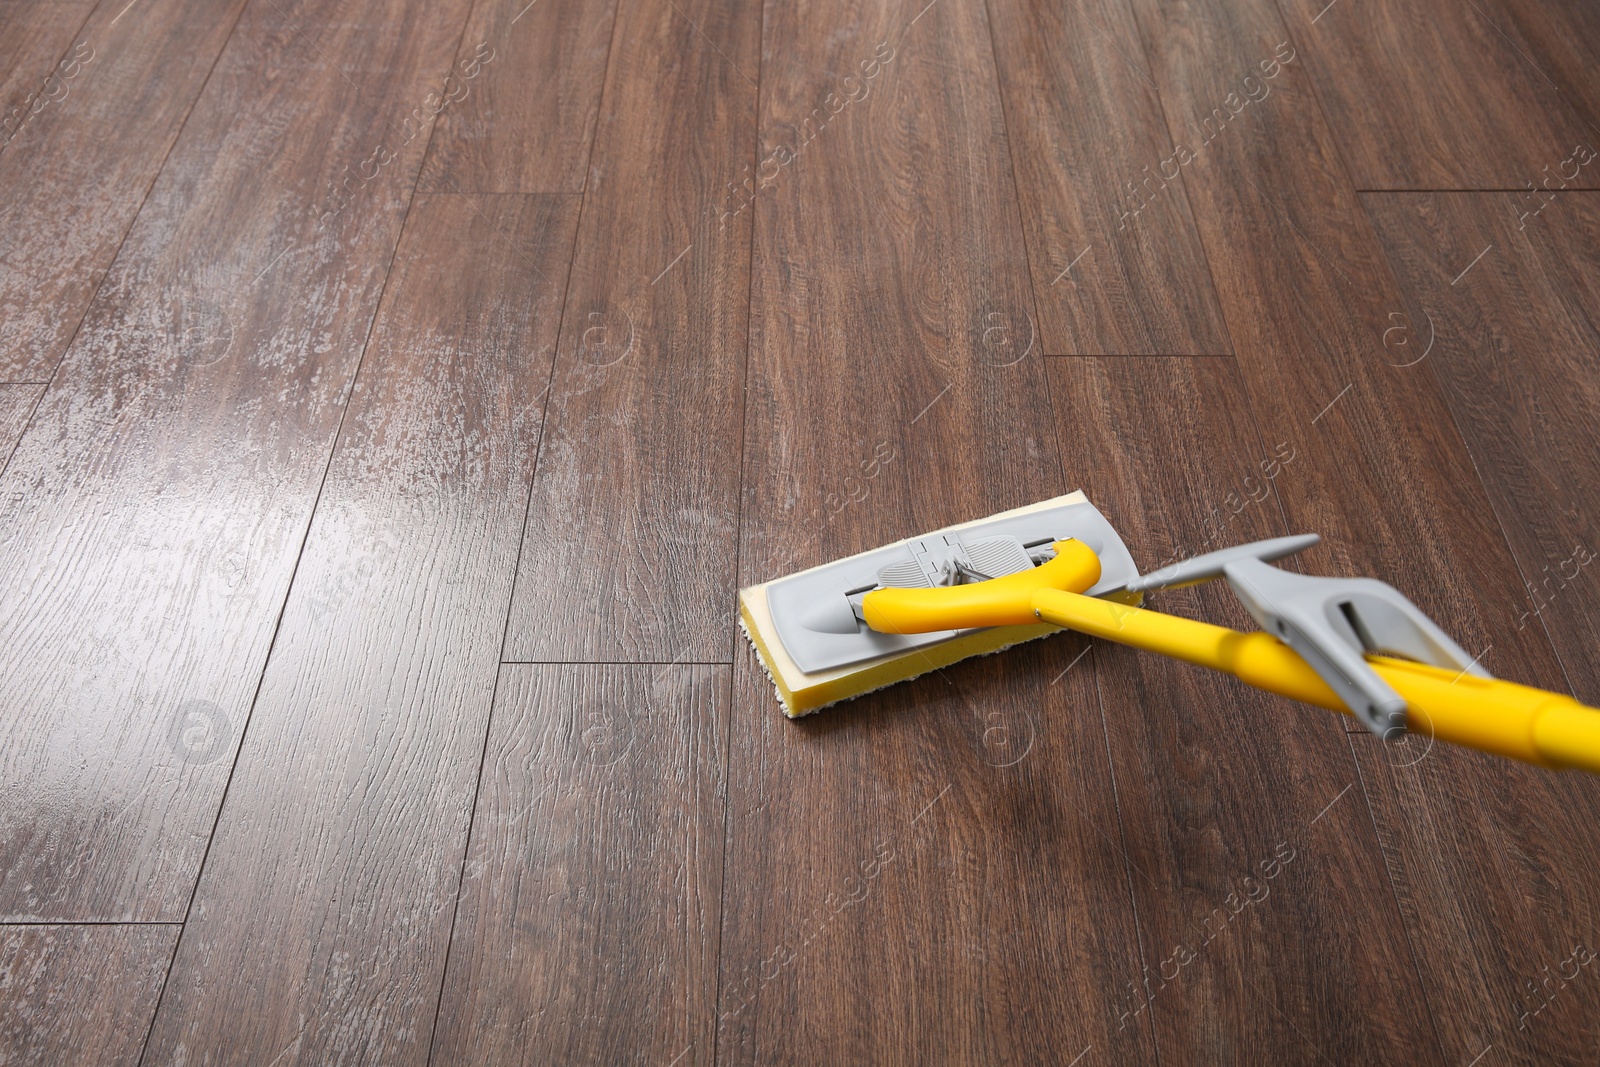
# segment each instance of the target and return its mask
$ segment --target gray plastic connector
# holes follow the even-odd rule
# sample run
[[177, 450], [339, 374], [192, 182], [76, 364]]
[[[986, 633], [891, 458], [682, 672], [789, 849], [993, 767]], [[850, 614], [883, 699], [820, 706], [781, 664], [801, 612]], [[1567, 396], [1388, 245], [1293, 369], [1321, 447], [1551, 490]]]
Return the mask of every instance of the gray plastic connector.
[[1286, 572], [1252, 557], [1226, 563], [1222, 569], [1232, 589], [1261, 627], [1279, 637], [1305, 659], [1362, 723], [1383, 739], [1406, 730], [1406, 701], [1373, 670], [1363, 657], [1367, 652], [1393, 655], [1486, 678], [1491, 676], [1412, 602], [1392, 586], [1374, 579], [1315, 577]]

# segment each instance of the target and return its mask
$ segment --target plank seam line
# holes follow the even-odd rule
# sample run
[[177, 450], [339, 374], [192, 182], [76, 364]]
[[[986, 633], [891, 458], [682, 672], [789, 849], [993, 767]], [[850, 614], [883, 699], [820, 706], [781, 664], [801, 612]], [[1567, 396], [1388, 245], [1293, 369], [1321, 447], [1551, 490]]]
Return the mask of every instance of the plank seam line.
[[[172, 153], [180, 141], [195, 107], [204, 94], [218, 63], [232, 40], [250, 0], [244, 0], [233, 22], [219, 47], [205, 78], [191, 100], [175, 135], [154, 172], [113, 253], [87, 301], [75, 327], [61, 351], [38, 399], [18, 435], [17, 440], [4, 465], [0, 465], [0, 478], [5, 474], [23, 438], [31, 428], [33, 419], [42, 405], [43, 396], [48, 393], [82, 329], [89, 313], [93, 308], [112, 269], [120, 259], [128, 238], [141, 216], [150, 194], [164, 172]], [[80, 33], [92, 16], [92, 11], [80, 28]]]
[[[185, 928], [199, 887], [203, 879], [204, 872], [231, 786], [248, 737], [248, 731], [273, 654], [300, 565], [311, 533], [332, 463], [337, 454], [344, 420], [347, 414], [372, 333], [392, 272], [394, 256], [402, 240], [412, 201], [408, 199], [406, 212], [391, 253], [391, 262], [371, 318], [368, 329], [356, 367], [350, 379], [351, 385], [334, 434], [317, 494], [307, 518], [300, 548], [280, 605], [280, 610], [251, 702], [241, 727], [239, 744], [229, 769], [229, 774], [218, 804], [201, 862], [195, 876], [183, 923]], [[173, 950], [173, 960], [169, 964], [166, 978], [154, 1012], [139, 1063], [143, 1064], [154, 1027], [163, 1003], [165, 993], [170, 983], [172, 969], [183, 938], [181, 931]]]
[[[175, 136], [140, 200], [139, 208], [135, 211], [118, 243], [117, 250], [107, 262], [107, 266], [85, 306], [84, 311], [56, 362], [49, 377], [43, 382], [21, 382], [4, 384], [45, 386], [33, 406], [18, 435], [16, 443], [7, 457], [5, 464], [0, 465], [0, 476], [4, 475], [22, 440], [30, 427], [44, 396], [48, 392], [73, 345], [111, 269], [120, 258], [128, 236], [132, 232], [154, 186], [163, 172], [172, 152], [178, 143], [196, 104], [203, 95], [217, 64], [233, 36], [248, 0], [245, 1], [219, 48], [206, 77], [192, 99]], [[94, 14], [92, 10], [79, 28], [80, 34]]]
[[13, 921], [0, 921], [0, 929], [10, 929], [36, 927], [112, 927], [145, 926], [157, 927], [170, 926], [183, 926], [182, 921], [172, 920], [17, 920]]
[[[148, 1054], [149, 1044], [172, 977], [172, 972], [192, 907], [202, 881], [210, 850], [215, 842], [216, 834], [231, 788], [232, 780], [236, 772], [248, 738], [248, 732], [272, 657], [298, 572], [310, 534], [314, 526], [322, 495], [326, 487], [331, 466], [338, 453], [344, 422], [349, 412], [359, 378], [378, 318], [383, 306], [393, 272], [394, 263], [403, 240], [411, 209], [415, 202], [417, 181], [413, 180], [404, 213], [391, 250], [390, 262], [385, 272], [383, 283], [372, 310], [357, 363], [352, 372], [337, 426], [331, 442], [323, 474], [311, 509], [308, 514], [300, 548], [280, 605], [279, 613], [251, 702], [249, 711], [246, 715], [240, 729], [240, 737], [223, 791], [218, 803], [212, 826], [200, 864], [195, 876], [180, 933], [175, 942], [173, 952], [151, 1020], [139, 1060], [141, 1067]], [[324, 60], [344, 77], [343, 70], [324, 55]], [[218, 61], [232, 39], [232, 30], [218, 57]], [[465, 20], [461, 33], [458, 37], [457, 52], [460, 45], [460, 37], [465, 33]], [[282, 9], [272, 0], [267, 0], [282, 14]], [[241, 7], [240, 19], [248, 5], [247, 0]], [[432, 129], [430, 125], [429, 139], [431, 144]], [[313, 48], [321, 54], [321, 50], [313, 44]], [[420, 165], [417, 176], [420, 180]], [[239, 23], [236, 19], [235, 30]]]
[[1236, 357], [1228, 352], [1095, 352], [1091, 355], [1086, 352], [1045, 352], [1042, 358], [1049, 360], [1231, 360]]
[[[1495, 187], [1491, 188], [1479, 187], [1473, 188], [1453, 187], [1451, 188], [1400, 188], [1390, 189], [1368, 188], [1356, 188], [1354, 192], [1364, 195], [1443, 194], [1473, 194], [1524, 193], [1529, 191], [1528, 187], [1514, 189]], [[1584, 193], [1593, 194], [1600, 193], [1600, 186], [1595, 187], [1567, 188], [1556, 190], [1547, 190], [1557, 195], [1578, 194]]]
[[693, 666], [715, 666], [730, 667], [734, 665], [732, 660], [685, 660], [681, 659], [668, 661], [652, 660], [597, 660], [536, 659], [532, 660], [499, 660], [501, 666], [629, 666], [650, 667]]
[[[121, 257], [128, 238], [137, 224], [151, 194], [180, 142], [195, 109], [205, 93], [221, 59], [234, 39], [243, 16], [249, 5], [249, 0], [244, 0], [239, 7], [239, 11], [217, 50], [206, 76], [191, 101], [177, 132], [163, 157], [141, 199], [139, 207], [134, 213], [118, 244], [117, 251], [108, 262], [94, 293], [86, 304], [85, 309], [72, 335], [57, 361], [45, 389], [35, 407], [35, 414], [65, 362], [89, 313], [92, 308], [113, 268]], [[140, 1051], [138, 1063], [143, 1064], [165, 994], [168, 988], [179, 945], [182, 939], [182, 926], [176, 939], [175, 937], [173, 950], [163, 974], [163, 978]], [[196, 871], [189, 900], [186, 906], [184, 922], [186, 923], [200, 879], [216, 828], [216, 819], [214, 818], [212, 830], [208, 835], [206, 847], [202, 855], [200, 865]], [[265, 673], [266, 660], [264, 660], [261, 674], [258, 678], [256, 694], [252, 696], [251, 705], [252, 711]], [[217, 811], [219, 817], [223, 801], [226, 796], [227, 785], [225, 784], [223, 796], [219, 801]], [[282, 604], [280, 610], [278, 623], [274, 625], [274, 642], [282, 617]], [[237, 765], [237, 753], [229, 770], [229, 783], [231, 783], [233, 767]], [[243, 728], [241, 728], [240, 751], [243, 744]], [[268, 656], [270, 659], [270, 642]], [[284, 599], [286, 605], [287, 592]]]
[[[467, 834], [463, 847], [461, 863], [458, 869], [458, 877], [455, 906], [452, 910], [450, 925], [445, 944], [438, 994], [435, 1001], [435, 1008], [430, 1025], [430, 1032], [428, 1044], [428, 1061], [431, 1065], [434, 1041], [436, 1037], [438, 1017], [448, 971], [449, 956], [459, 909], [460, 894], [467, 860], [470, 850], [471, 831], [475, 814], [479, 789], [481, 785], [482, 770], [493, 720], [493, 705], [498, 696], [500, 672], [497, 664], [494, 683], [491, 688], [489, 712], [485, 717], [484, 737], [480, 751], [480, 760], [472, 798], [467, 814], [468, 819]], [[416, 174], [411, 187], [411, 195], [407, 204], [406, 216], [392, 253], [389, 271], [385, 276], [384, 289], [380, 294], [378, 307], [374, 312], [374, 326], [393, 271], [394, 260], [404, 236], [405, 222], [409, 220], [409, 214], [419, 196], [425, 195], [420, 189], [427, 162], [432, 153], [432, 139], [436, 135], [439, 121], [436, 114], [434, 120], [429, 126], [428, 136]], [[510, 245], [513, 252], [521, 256], [521, 251], [477, 206], [470, 198], [451, 182], [457, 194], [494, 230]], [[455, 61], [460, 55], [466, 32], [471, 24], [476, 8], [476, 3], [467, 5], [467, 11], [463, 18], [455, 49], [452, 50], [452, 70]], [[521, 539], [519, 538], [517, 559], [512, 572], [512, 593], [514, 589], [516, 569], [520, 565], [521, 549]], [[506, 618], [509, 623], [511, 594], [507, 593]], [[352, 393], [361, 368], [358, 363], [357, 377], [352, 379]], [[533, 267], [534, 271], [542, 276], [542, 272], [530, 261], [529, 266]], [[334, 452], [337, 453], [338, 437], [336, 434]], [[504, 638], [505, 630], [503, 626], [502, 641], [502, 652], [504, 647]], [[547, 398], [549, 385], [541, 395]], [[373, 326], [369, 326], [369, 343]], [[367, 348], [363, 345], [363, 360]], [[532, 471], [530, 470], [529, 478], [531, 486]], [[543, 423], [541, 415], [541, 441]], [[526, 507], [525, 509], [524, 525], [526, 521]], [[563, 294], [563, 313], [565, 298]], [[343, 418], [341, 414], [341, 432]], [[535, 464], [538, 457], [535, 453]], [[554, 359], [552, 353], [552, 369]], [[332, 458], [330, 453], [330, 467]], [[560, 327], [558, 319], [558, 332]]]
[[[711, 1015], [713, 1021], [712, 1042], [712, 1067], [719, 1064], [723, 1040], [721, 1009], [724, 962], [728, 858], [731, 829], [731, 788], [730, 783], [734, 689], [730, 661], [728, 710], [723, 745], [721, 775], [723, 819], [716, 926], [717, 946]], [[735, 587], [739, 583], [745, 534], [743, 523], [743, 508], [748, 440], [748, 401], [751, 352], [753, 341], [754, 253], [760, 212], [752, 209], [745, 272], [746, 282], [745, 355], [740, 396], [741, 406], [739, 428], [740, 461], [735, 506]], [[757, 63], [751, 149], [751, 161], [758, 172], [761, 155], [761, 114], [764, 73], [766, 4], [761, 3], [756, 43]], [[736, 629], [729, 627], [730, 658], [739, 639]]]
[[[536, 446], [528, 477], [528, 487], [509, 596], [506, 604], [500, 652], [501, 660], [496, 669], [476, 780], [468, 815], [468, 824], [458, 876], [456, 893], [427, 1049], [427, 1064], [431, 1067], [434, 1059], [444, 992], [448, 984], [449, 965], [481, 791], [481, 784], [494, 722], [494, 712], [505, 662], [503, 658], [508, 639], [522, 557], [541, 456], [545, 448], [545, 436], [551, 395], [554, 391], [572, 283], [572, 277], [587, 199], [588, 178], [592, 170], [594, 150], [604, 112], [605, 95], [617, 34], [619, 0], [614, 0], [611, 9], [613, 23], [604, 67], [601, 73], [600, 89], [584, 172], [567, 260], [568, 267], [563, 286], [547, 385], [541, 393], [542, 405]], [[430, 130], [428, 151], [424, 153], [424, 164], [431, 153], [433, 130]], [[472, 17], [470, 10], [461, 35], [462, 41]]]

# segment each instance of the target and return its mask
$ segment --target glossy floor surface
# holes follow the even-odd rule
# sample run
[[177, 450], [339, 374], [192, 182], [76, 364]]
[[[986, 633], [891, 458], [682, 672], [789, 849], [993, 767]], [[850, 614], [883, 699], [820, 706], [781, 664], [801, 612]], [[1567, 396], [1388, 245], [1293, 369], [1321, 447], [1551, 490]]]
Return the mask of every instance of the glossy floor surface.
[[[790, 723], [735, 624], [735, 589], [899, 538], [1081, 488], [1120, 529], [1141, 568], [1255, 537], [1320, 531], [1307, 571], [1379, 576], [1406, 591], [1495, 674], [1600, 700], [1600, 76], [1600, 9], [1582, 0], [291, 0], [0, 0], [0, 1061], [10, 1064], [660, 1064], [1596, 1063], [1600, 1058], [1600, 784], [1414, 739], [1384, 745], [1348, 721], [1186, 667], [1064, 634]], [[1225, 588], [1163, 594], [1166, 610], [1246, 625]]]

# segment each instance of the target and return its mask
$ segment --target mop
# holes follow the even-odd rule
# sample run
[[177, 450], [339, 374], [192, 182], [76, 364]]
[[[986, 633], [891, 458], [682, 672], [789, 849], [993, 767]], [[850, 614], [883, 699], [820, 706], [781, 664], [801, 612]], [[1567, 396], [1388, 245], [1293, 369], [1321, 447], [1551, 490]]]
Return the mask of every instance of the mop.
[[[1353, 716], [1380, 738], [1393, 739], [1410, 732], [1551, 768], [1577, 768], [1600, 774], [1600, 711], [1561, 694], [1494, 678], [1401, 592], [1375, 579], [1305, 576], [1271, 564], [1319, 542], [1317, 534], [1282, 537], [1221, 549], [1141, 575], [1116, 531], [1081, 492], [922, 535], [740, 591], [740, 621], [790, 718], [804, 715], [977, 655], [989, 654], [1066, 629], [1222, 671], [1255, 688]], [[1146, 593], [1224, 579], [1261, 629], [1249, 633], [1151, 610], [1143, 605]]]

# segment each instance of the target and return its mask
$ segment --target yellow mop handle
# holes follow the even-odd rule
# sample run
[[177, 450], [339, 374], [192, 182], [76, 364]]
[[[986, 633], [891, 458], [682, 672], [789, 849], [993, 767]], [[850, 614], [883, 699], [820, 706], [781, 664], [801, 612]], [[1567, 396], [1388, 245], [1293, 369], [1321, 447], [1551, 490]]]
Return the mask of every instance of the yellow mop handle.
[[[1600, 774], [1600, 711], [1559, 693], [1383, 656], [1367, 655], [1371, 667], [1406, 700], [1409, 731], [1546, 767], [1574, 767]], [[1273, 635], [1260, 631], [1248, 633], [1065, 591], [1041, 588], [1032, 599], [1041, 619], [1076, 631], [1230, 673], [1245, 683], [1286, 697], [1349, 714], [1348, 708], [1297, 653]]]
[[[1265, 631], [1247, 633], [1081, 594], [1101, 579], [1099, 557], [1079, 541], [1056, 542], [1056, 558], [1030, 570], [969, 585], [935, 588], [877, 590], [864, 596], [862, 607], [867, 624], [879, 632], [905, 633], [1031, 623], [1039, 620], [1228, 673], [1259, 689], [1348, 714], [1350, 710], [1293, 649]], [[1369, 653], [1366, 658], [1376, 672], [1406, 700], [1410, 731], [1546, 767], [1573, 767], [1600, 774], [1600, 712], [1563, 694]]]

